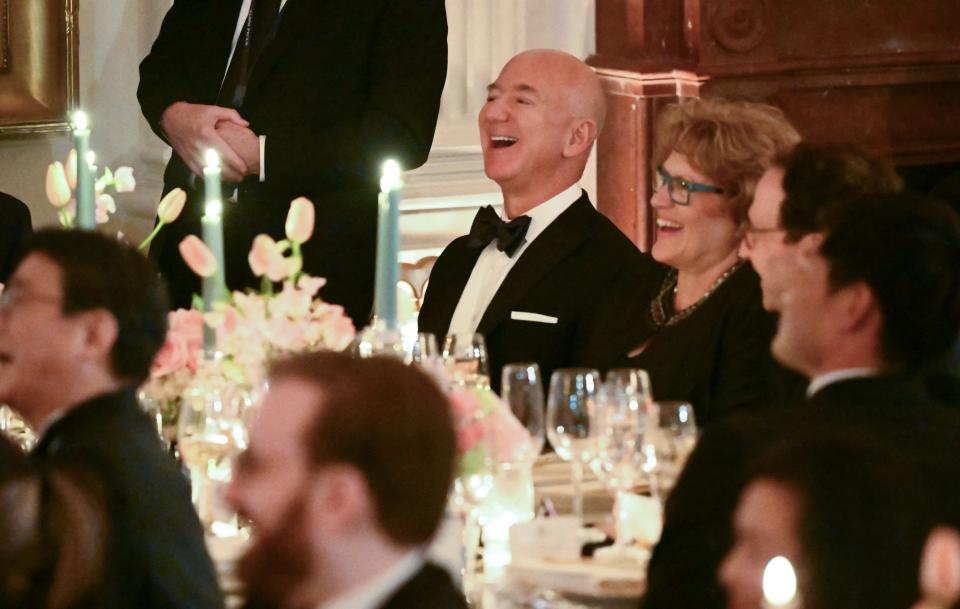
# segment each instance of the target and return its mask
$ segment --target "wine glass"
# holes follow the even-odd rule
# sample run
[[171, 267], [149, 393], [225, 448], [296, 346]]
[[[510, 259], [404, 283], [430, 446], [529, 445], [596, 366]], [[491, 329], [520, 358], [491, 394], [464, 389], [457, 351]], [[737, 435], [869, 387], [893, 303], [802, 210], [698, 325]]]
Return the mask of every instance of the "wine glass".
[[425, 367], [440, 359], [440, 353], [438, 349], [436, 338], [432, 333], [428, 333], [420, 332], [412, 344], [411, 349], [411, 363], [418, 364]]
[[598, 392], [593, 422], [596, 438], [596, 457], [592, 462], [592, 468], [607, 488], [615, 494], [616, 535], [613, 546], [604, 553], [620, 556], [630, 555], [624, 520], [627, 516], [624, 497], [646, 477], [643, 468], [642, 440], [649, 418], [648, 411], [638, 392], [620, 383], [612, 383], [608, 381]]
[[214, 382], [210, 384], [201, 383], [189, 390], [182, 404], [178, 422], [177, 441], [180, 455], [191, 474], [192, 498], [201, 521], [207, 531], [217, 537], [235, 536], [240, 533], [235, 512], [227, 506], [220, 496], [232, 477], [232, 459], [247, 448], [248, 439], [246, 420], [252, 410], [252, 403], [245, 391]]
[[573, 513], [581, 522], [583, 517], [583, 501], [582, 490], [583, 464], [593, 459], [594, 449], [593, 443], [594, 439], [591, 423], [591, 413], [594, 406], [593, 402], [600, 385], [600, 374], [596, 369], [570, 368], [556, 370], [551, 378], [546, 417], [547, 436], [557, 454], [563, 459], [571, 462], [573, 489]]
[[534, 461], [542, 450], [545, 441], [543, 388], [538, 363], [514, 363], [505, 365], [502, 371], [501, 395], [515, 417], [522, 424], [530, 434], [531, 442], [529, 447], [525, 447], [520, 459]]
[[487, 351], [484, 338], [481, 334], [459, 333], [448, 335], [445, 341], [442, 356], [443, 362], [450, 373], [454, 383], [463, 387], [489, 388], [490, 384]]
[[605, 385], [609, 386], [618, 391], [637, 394], [641, 404], [644, 408], [652, 399], [651, 381], [648, 374], [645, 370], [636, 368], [620, 368], [609, 370], [606, 375]]
[[651, 493], [663, 502], [672, 489], [697, 441], [697, 428], [692, 404], [681, 401], [662, 401], [653, 403], [652, 423], [648, 427], [643, 440], [644, 468], [650, 475]]

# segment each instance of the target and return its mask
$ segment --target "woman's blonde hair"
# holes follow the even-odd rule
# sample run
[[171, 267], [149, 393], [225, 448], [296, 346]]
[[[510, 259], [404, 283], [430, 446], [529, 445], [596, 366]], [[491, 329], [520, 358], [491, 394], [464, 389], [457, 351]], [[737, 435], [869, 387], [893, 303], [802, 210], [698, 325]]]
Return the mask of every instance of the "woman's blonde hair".
[[659, 167], [673, 151], [683, 154], [691, 165], [711, 179], [715, 185], [723, 189], [726, 199], [730, 202], [734, 219], [738, 224], [744, 220], [753, 196], [756, 183], [767, 169], [773, 165], [776, 159], [789, 151], [801, 140], [800, 135], [788, 121], [781, 110], [773, 106], [754, 102], [704, 98], [693, 98], [668, 106], [658, 116], [654, 130], [653, 167]]

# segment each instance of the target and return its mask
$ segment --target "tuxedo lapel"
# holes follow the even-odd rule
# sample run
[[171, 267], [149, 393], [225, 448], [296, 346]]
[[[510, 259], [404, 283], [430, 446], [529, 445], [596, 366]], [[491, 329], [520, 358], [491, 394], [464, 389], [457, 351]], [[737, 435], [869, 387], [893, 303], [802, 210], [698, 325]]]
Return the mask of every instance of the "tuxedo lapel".
[[[255, 89], [259, 83], [278, 61], [286, 48], [292, 41], [298, 39], [297, 30], [312, 22], [310, 9], [312, 8], [311, 0], [287, 0], [264, 44], [263, 49], [253, 66], [248, 85], [249, 90]], [[323, 32], [318, 32], [311, 35], [323, 36]]]
[[424, 308], [420, 313], [420, 319], [429, 323], [430, 329], [436, 333], [438, 340], [442, 340], [449, 330], [449, 326], [464, 289], [483, 248], [467, 248], [467, 238], [460, 238], [449, 247], [445, 254], [449, 259], [444, 262], [444, 268], [448, 268], [452, 271], [450, 275], [435, 283], [431, 281], [428, 287], [428, 298], [425, 299]]
[[590, 236], [596, 213], [585, 193], [566, 210], [537, 237], [534, 242], [520, 254], [520, 258], [507, 275], [481, 319], [477, 331], [482, 334], [487, 334], [508, 316], [514, 305], [521, 301], [528, 292], [535, 287], [539, 279], [572, 253]]
[[204, 80], [209, 88], [208, 95], [215, 99], [219, 91], [231, 54], [231, 47], [239, 18], [242, 0], [217, 0], [210, 10], [209, 25], [209, 35], [204, 37], [206, 49], [196, 54], [196, 59], [203, 66], [201, 70]]

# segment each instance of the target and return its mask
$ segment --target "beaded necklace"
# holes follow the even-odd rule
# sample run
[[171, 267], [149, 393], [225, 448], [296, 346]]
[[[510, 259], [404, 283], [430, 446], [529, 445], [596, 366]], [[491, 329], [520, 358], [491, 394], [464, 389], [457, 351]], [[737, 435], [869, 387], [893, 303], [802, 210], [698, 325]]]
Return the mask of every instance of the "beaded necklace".
[[676, 293], [678, 278], [678, 270], [672, 269], [666, 276], [659, 292], [651, 302], [651, 316], [654, 323], [658, 328], [671, 326], [688, 317], [703, 304], [715, 290], [738, 269], [744, 264], [745, 260], [740, 259], [713, 282], [706, 292], [693, 304], [677, 312], [667, 313], [673, 310], [673, 299]]

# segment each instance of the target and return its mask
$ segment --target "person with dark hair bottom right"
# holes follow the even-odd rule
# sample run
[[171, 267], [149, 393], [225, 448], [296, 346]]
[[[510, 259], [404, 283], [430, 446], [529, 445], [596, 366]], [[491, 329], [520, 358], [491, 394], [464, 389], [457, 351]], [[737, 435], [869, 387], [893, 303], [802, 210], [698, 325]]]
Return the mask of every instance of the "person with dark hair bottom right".
[[[942, 484], [941, 504], [945, 516], [960, 520], [953, 463], [960, 440], [960, 412], [935, 400], [918, 377], [918, 370], [945, 354], [960, 329], [960, 222], [944, 204], [904, 194], [889, 194], [900, 186], [890, 165], [857, 152], [832, 146], [801, 146], [784, 160], [776, 183], [762, 179], [749, 214], [744, 251], [760, 275], [765, 307], [781, 313], [772, 349], [777, 360], [810, 379], [806, 399], [785, 412], [736, 417], [704, 433], [666, 503], [663, 534], [650, 562], [644, 609], [721, 609], [727, 601], [715, 578], [717, 566], [732, 544], [731, 515], [746, 481], [748, 461], [767, 446], [778, 431], [794, 428], [809, 420], [840, 424], [859, 420], [905, 454], [913, 453]], [[752, 206], [775, 204], [775, 212], [766, 217]]]
[[104, 537], [106, 560], [97, 609], [220, 609], [224, 605], [214, 567], [204, 545], [203, 531], [191, 501], [189, 485], [175, 461], [166, 452], [151, 420], [140, 408], [135, 397], [136, 387], [145, 380], [166, 335], [166, 296], [155, 267], [135, 248], [95, 232], [48, 230], [38, 232], [26, 243], [23, 255], [0, 301], [0, 403], [5, 403], [26, 419], [40, 438], [29, 459], [46, 473], [70, 466], [81, 467], [103, 485], [109, 534]]
[[425, 373], [391, 358], [354, 359], [341, 353], [323, 352], [300, 355], [274, 364], [269, 374], [270, 383], [247, 451], [238, 458], [234, 478], [227, 490], [227, 499], [256, 526], [254, 544], [240, 563], [239, 572], [251, 607], [346, 609], [465, 609], [465, 600], [444, 570], [424, 561], [420, 550], [433, 536], [442, 517], [453, 474], [455, 440], [451, 410], [444, 394]]

